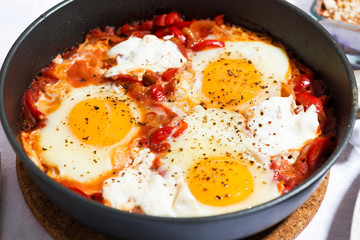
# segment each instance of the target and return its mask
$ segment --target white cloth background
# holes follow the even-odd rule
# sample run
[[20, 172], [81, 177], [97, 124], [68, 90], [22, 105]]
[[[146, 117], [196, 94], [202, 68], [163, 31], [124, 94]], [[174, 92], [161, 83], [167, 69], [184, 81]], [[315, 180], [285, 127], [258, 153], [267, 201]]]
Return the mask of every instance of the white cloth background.
[[[333, 240], [345, 240], [350, 238], [350, 232], [355, 201], [360, 187], [360, 123], [358, 120], [355, 127], [354, 132], [349, 143], [341, 156], [331, 170], [329, 185], [323, 202], [319, 210], [313, 220], [297, 238], [297, 240], [304, 240], [313, 239], [322, 240], [326, 239]], [[0, 227], [0, 239], [10, 240], [14, 239], [39, 240], [46, 240], [51, 238], [32, 215], [23, 198], [19, 188], [16, 176], [15, 161], [15, 153], [11, 148], [6, 138], [2, 127], [0, 127], [0, 150], [2, 154], [1, 184]], [[16, 39], [27, 26], [41, 14], [51, 7], [61, 1], [57, 0], [14, 0], [8, 1], [4, 0], [0, 0], [0, 65], [2, 64], [8, 51]], [[288, 0], [308, 12], [311, 4], [311, 0]]]

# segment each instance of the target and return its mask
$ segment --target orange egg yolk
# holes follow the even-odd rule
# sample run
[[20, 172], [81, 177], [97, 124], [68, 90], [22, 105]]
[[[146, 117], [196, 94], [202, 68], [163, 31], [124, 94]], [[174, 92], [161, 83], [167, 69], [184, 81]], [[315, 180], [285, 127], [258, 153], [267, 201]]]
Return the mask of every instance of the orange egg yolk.
[[209, 159], [204, 159], [196, 163], [190, 170], [188, 176], [188, 185], [191, 192], [197, 200], [205, 204], [213, 206], [227, 206], [241, 201], [251, 194], [254, 190], [253, 178], [247, 167], [235, 159], [227, 158], [207, 158]]
[[221, 108], [235, 106], [249, 101], [257, 95], [259, 91], [264, 88], [261, 84], [261, 73], [259, 73], [252, 62], [246, 59], [229, 59], [221, 58], [219, 60], [209, 63], [203, 71], [203, 83], [202, 90], [203, 94], [209, 98], [210, 102], [205, 104], [209, 107], [214, 107]]
[[85, 143], [93, 145], [106, 146], [114, 144], [122, 140], [129, 132], [133, 124], [134, 119], [129, 107], [125, 102], [112, 99], [87, 99], [76, 104], [72, 109], [68, 117], [68, 121], [70, 128], [76, 137]]

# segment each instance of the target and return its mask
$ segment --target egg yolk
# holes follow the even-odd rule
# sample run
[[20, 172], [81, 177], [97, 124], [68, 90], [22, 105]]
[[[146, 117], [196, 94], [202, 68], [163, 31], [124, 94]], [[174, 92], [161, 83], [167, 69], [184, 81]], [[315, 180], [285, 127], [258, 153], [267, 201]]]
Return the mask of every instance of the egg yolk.
[[130, 130], [133, 124], [133, 116], [130, 110], [129, 106], [127, 106], [126, 102], [113, 99], [88, 99], [80, 102], [73, 107], [68, 118], [68, 122], [71, 130], [78, 139], [87, 144], [105, 146], [111, 145], [118, 142], [126, 136]]
[[254, 190], [254, 184], [252, 176], [247, 167], [234, 159], [228, 158], [207, 158], [209, 159], [204, 159], [196, 163], [190, 170], [188, 176], [188, 185], [191, 192], [197, 200], [205, 204], [213, 206], [227, 206], [241, 201], [251, 194]]
[[219, 108], [235, 106], [249, 101], [257, 95], [260, 90], [264, 88], [261, 84], [261, 73], [259, 73], [251, 61], [246, 59], [229, 59], [221, 58], [219, 60], [209, 63], [203, 71], [203, 82], [202, 93], [210, 99], [210, 103], [205, 103], [210, 107], [219, 107]]

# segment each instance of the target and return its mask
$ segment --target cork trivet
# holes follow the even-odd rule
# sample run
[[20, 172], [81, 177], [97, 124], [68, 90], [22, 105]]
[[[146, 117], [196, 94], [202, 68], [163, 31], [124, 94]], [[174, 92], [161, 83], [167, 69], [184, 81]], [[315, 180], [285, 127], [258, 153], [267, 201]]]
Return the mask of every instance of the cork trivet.
[[[70, 217], [52, 203], [40, 190], [35, 183], [31, 180], [30, 176], [22, 163], [17, 158], [16, 163], [17, 175], [21, 191], [27, 204], [35, 217], [47, 232], [56, 240], [79, 240], [84, 239], [107, 240], [115, 240], [113, 238], [90, 228], [78, 222], [74, 219]], [[329, 172], [318, 188], [308, 200], [287, 218], [278, 224], [260, 233], [244, 239], [247, 240], [292, 240], [296, 238], [312, 219], [318, 210], [323, 199], [328, 185]]]

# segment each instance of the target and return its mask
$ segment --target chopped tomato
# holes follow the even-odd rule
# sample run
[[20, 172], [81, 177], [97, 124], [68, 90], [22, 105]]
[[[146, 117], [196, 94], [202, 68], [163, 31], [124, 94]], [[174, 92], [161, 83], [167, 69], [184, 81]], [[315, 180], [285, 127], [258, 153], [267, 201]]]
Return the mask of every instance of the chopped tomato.
[[170, 13], [166, 15], [165, 20], [165, 25], [168, 26], [184, 21], [183, 20], [181, 16], [178, 12], [170, 12]]
[[161, 84], [157, 84], [159, 85], [155, 85], [150, 88], [150, 94], [151, 98], [155, 100], [156, 101], [160, 102], [165, 100], [166, 99], [166, 95], [164, 90]]
[[332, 149], [333, 143], [330, 137], [319, 137], [314, 140], [309, 149], [307, 155], [307, 163], [308, 165], [310, 170], [315, 170], [321, 162], [319, 161], [323, 155], [331, 151]]
[[171, 80], [175, 75], [179, 68], [169, 68], [169, 69], [162, 73], [161, 77], [164, 82], [167, 82]]
[[175, 127], [164, 127], [157, 129], [155, 132], [150, 135], [149, 140], [150, 144], [159, 144], [164, 141], [169, 137], [172, 132], [174, 128]]
[[200, 51], [206, 48], [221, 48], [225, 46], [225, 43], [223, 41], [217, 40], [207, 39], [209, 40], [201, 40], [193, 44], [191, 48], [192, 48], [193, 51]]
[[322, 103], [320, 99], [310, 94], [303, 92], [299, 92], [295, 93], [296, 98], [296, 102], [304, 106], [305, 106], [306, 109], [313, 105], [316, 107], [316, 112], [318, 113], [322, 113], [323, 111], [323, 107]]

